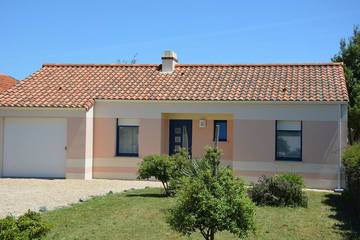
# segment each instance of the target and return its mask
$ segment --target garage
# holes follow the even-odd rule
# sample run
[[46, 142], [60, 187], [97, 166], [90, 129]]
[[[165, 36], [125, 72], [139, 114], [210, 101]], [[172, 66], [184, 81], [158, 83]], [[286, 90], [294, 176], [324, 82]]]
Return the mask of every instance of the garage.
[[60, 118], [5, 118], [4, 133], [4, 150], [3, 177], [25, 177], [48, 178], [65, 178], [66, 138], [66, 119]]

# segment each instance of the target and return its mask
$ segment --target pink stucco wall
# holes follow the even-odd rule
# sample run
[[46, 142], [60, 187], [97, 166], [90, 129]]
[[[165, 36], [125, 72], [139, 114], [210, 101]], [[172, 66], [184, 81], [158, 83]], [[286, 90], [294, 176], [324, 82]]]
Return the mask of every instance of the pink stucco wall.
[[162, 143], [161, 148], [161, 153], [164, 154], [168, 154], [169, 150], [169, 119], [162, 119], [162, 130], [161, 139]]
[[[214, 122], [214, 120], [206, 120], [206, 128], [199, 128], [199, 119], [194, 119], [192, 127], [192, 153], [194, 158], [199, 158], [203, 155], [205, 146], [213, 146]], [[219, 147], [223, 153], [221, 157], [226, 160], [233, 160], [233, 120], [227, 120], [227, 142], [219, 142]]]
[[86, 137], [87, 120], [85, 116], [83, 117], [71, 117], [67, 118], [67, 145], [66, 166], [65, 170], [66, 178], [80, 179], [91, 178], [92, 171], [91, 163], [92, 159], [89, 156], [89, 152], [91, 157], [91, 148], [87, 150], [86, 143], [87, 140]]
[[[234, 135], [234, 161], [249, 161], [270, 162], [275, 160], [275, 121], [271, 120], [235, 120]], [[339, 145], [338, 132], [338, 123], [334, 121], [303, 121], [303, 144], [302, 148], [303, 154], [303, 162], [308, 163], [316, 163], [333, 164], [338, 162], [338, 149]]]
[[[294, 172], [303, 176], [308, 187], [330, 188], [337, 187], [338, 181], [339, 148], [338, 127], [338, 122], [334, 121], [303, 121], [302, 158], [302, 162], [280, 161], [276, 161], [275, 156], [275, 120], [234, 120], [234, 160], [233, 165], [235, 173], [252, 181], [256, 181], [259, 176], [264, 175], [270, 175], [283, 172]], [[343, 141], [347, 141], [344, 137]]]
[[234, 120], [234, 161], [274, 161], [275, 151], [275, 121], [269, 120]]
[[321, 121], [303, 121], [303, 161], [306, 163], [334, 164], [339, 163], [339, 148], [338, 127], [338, 123], [334, 121], [330, 122]]
[[116, 142], [116, 119], [114, 118], [95, 118], [94, 121], [94, 133], [93, 154], [94, 158], [98, 158], [111, 157], [115, 156]]
[[78, 117], [79, 118], [68, 118], [67, 123], [68, 126], [67, 131], [67, 159], [84, 159], [85, 155], [85, 140], [86, 124], [86, 120], [87, 119]]
[[[223, 151], [222, 159], [229, 165], [233, 167], [236, 174], [245, 177], [256, 179], [263, 174], [268, 175], [284, 171], [296, 172], [304, 176], [311, 186], [335, 186], [337, 179], [336, 165], [339, 161], [338, 140], [338, 126], [336, 121], [303, 121], [303, 161], [295, 163], [275, 161], [275, 120], [228, 120], [228, 142], [220, 142], [219, 146]], [[156, 153], [168, 153], [169, 135], [169, 119], [139, 119], [139, 158], [124, 158], [115, 156], [116, 138], [116, 118], [94, 118], [94, 176], [102, 178], [135, 178], [138, 164], [144, 156]], [[206, 121], [206, 128], [199, 128], [199, 119], [193, 119], [192, 134], [192, 150], [194, 158], [200, 158], [206, 145], [213, 145], [213, 125], [214, 121], [210, 119]], [[74, 130], [77, 123], [77, 131], [81, 131], [81, 120], [73, 120]], [[80, 141], [76, 143], [82, 148], [83, 143]], [[312, 164], [316, 164], [317, 170], [312, 169]]]
[[139, 134], [139, 155], [141, 158], [147, 155], [154, 154], [160, 154], [161, 152], [161, 147], [162, 129], [161, 125], [162, 123], [161, 119], [140, 119]]
[[[116, 118], [95, 118], [94, 123], [94, 157], [99, 158], [114, 157], [116, 153]], [[162, 130], [161, 125], [161, 119], [140, 119], [139, 128], [139, 156], [143, 157], [150, 154], [159, 154], [161, 151], [161, 134]]]
[[94, 178], [130, 179], [136, 178], [137, 168], [141, 158], [147, 155], [154, 154], [159, 154], [161, 151], [161, 136], [162, 132], [161, 119], [139, 119], [139, 157], [122, 157], [116, 156], [116, 118], [95, 118], [94, 123], [93, 166], [93, 174]]

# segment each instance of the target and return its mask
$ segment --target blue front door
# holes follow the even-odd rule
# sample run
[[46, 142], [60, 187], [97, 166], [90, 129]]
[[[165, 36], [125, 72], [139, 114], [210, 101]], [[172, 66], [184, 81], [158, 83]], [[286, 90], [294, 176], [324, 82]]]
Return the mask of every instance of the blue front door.
[[192, 120], [170, 120], [169, 139], [169, 154], [171, 155], [175, 153], [181, 148], [187, 148], [190, 155], [191, 155], [192, 137]]

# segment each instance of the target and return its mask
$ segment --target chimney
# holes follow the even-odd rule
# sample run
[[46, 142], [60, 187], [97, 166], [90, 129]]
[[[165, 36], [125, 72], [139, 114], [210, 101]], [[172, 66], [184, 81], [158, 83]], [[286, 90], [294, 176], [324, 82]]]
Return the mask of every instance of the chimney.
[[161, 71], [165, 73], [171, 73], [175, 70], [175, 66], [177, 62], [178, 62], [176, 53], [170, 50], [165, 50], [162, 57], [162, 67]]

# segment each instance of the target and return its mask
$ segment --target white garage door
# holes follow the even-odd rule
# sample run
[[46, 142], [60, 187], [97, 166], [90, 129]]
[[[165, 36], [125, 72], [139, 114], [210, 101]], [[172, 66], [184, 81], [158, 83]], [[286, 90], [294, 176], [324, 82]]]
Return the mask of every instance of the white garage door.
[[66, 140], [66, 120], [61, 118], [5, 118], [4, 141], [4, 152], [3, 173], [4, 177], [29, 177], [52, 178], [63, 178], [65, 175], [65, 158], [66, 154], [65, 150]]

